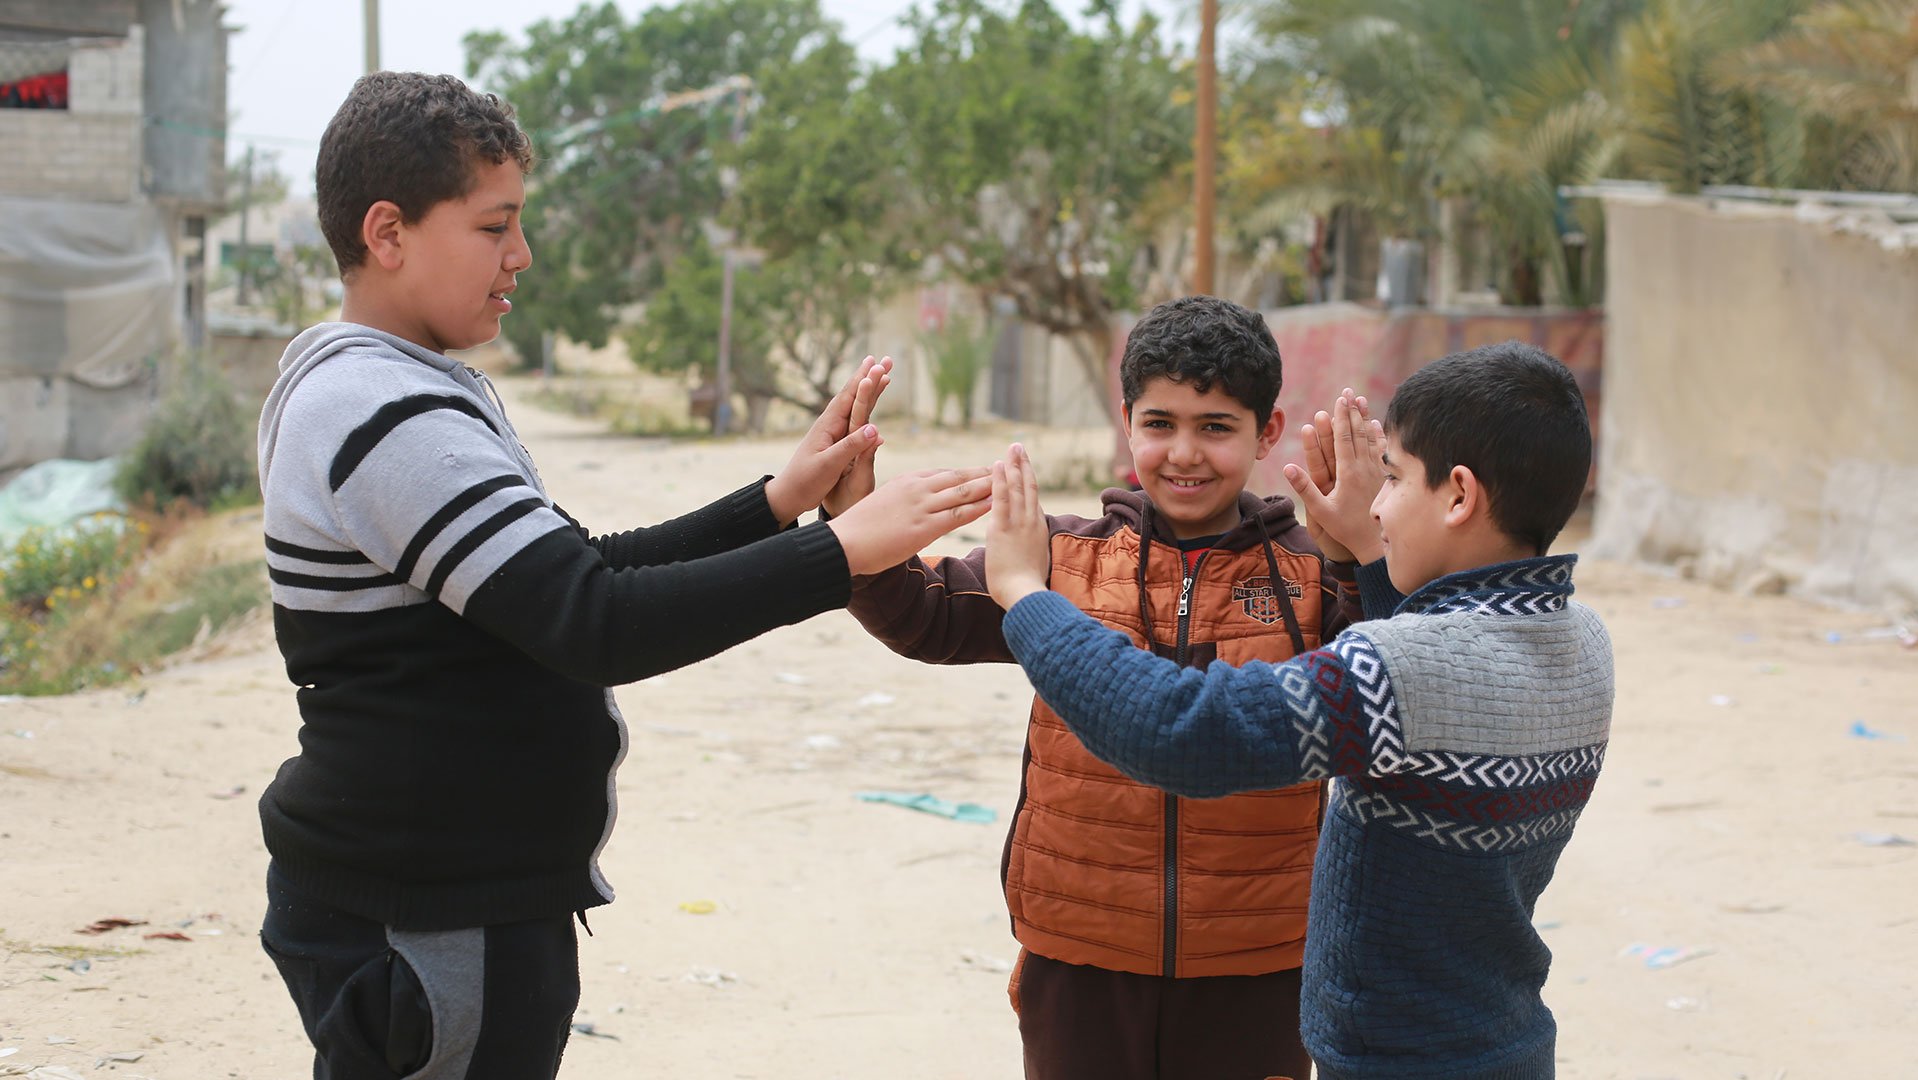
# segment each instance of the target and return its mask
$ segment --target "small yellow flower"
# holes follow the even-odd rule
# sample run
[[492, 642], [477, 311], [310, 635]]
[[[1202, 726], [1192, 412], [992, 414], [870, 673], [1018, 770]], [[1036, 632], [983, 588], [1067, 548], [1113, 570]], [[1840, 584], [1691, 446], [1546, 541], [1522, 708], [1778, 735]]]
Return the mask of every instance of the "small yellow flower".
[[96, 587], [96, 579], [92, 576], [86, 576], [83, 581], [83, 589], [90, 590]]

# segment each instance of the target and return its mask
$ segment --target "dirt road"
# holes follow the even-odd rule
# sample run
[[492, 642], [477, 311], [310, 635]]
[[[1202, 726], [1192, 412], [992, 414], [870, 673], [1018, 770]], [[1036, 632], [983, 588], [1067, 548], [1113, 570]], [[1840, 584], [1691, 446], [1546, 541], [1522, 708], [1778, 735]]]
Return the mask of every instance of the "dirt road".
[[[996, 883], [1006, 814], [1015, 798], [1027, 687], [1017, 668], [930, 669], [893, 657], [838, 611], [619, 693], [633, 745], [620, 777], [621, 821], [603, 863], [621, 898], [596, 912], [582, 950], [583, 1002], [564, 1077], [1008, 1079], [1019, 1075], [1018, 1037], [1003, 989], [1014, 953]], [[1918, 653], [1871, 634], [1885, 620], [1784, 599], [1732, 597], [1630, 567], [1584, 563], [1579, 596], [1606, 617], [1617, 647], [1619, 699], [1612, 751], [1593, 802], [1536, 915], [1557, 957], [1546, 998], [1559, 1016], [1562, 1077], [1912, 1077], [1910, 1037], [1918, 1022], [1918, 846], [1918, 764]], [[266, 1080], [306, 1075], [308, 1058], [293, 1009], [256, 940], [266, 859], [253, 802], [295, 744], [297, 713], [266, 623], [258, 621], [202, 656], [133, 685], [61, 699], [0, 700], [0, 1076]], [[785, 439], [718, 445], [627, 440], [529, 406], [524, 383], [505, 381], [507, 402], [558, 501], [599, 531], [660, 520], [778, 467], [790, 449]], [[1017, 433], [1039, 459], [1104, 453], [1099, 433], [997, 430], [977, 435], [893, 432], [880, 470], [987, 460]], [[999, 821], [974, 825], [855, 797], [878, 789], [992, 806]], [[75, 932], [109, 916], [145, 921], [94, 936]], [[1048, 509], [1090, 512], [1095, 498], [1052, 498]]]

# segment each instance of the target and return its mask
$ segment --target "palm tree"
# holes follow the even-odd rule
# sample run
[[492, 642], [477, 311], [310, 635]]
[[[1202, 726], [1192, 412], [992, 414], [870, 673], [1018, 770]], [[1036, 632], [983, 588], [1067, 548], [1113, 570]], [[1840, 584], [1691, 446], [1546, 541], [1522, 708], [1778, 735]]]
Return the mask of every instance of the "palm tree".
[[1624, 30], [1617, 47], [1613, 95], [1624, 130], [1623, 168], [1630, 177], [1660, 181], [1675, 191], [1694, 192], [1707, 185], [1732, 184], [1786, 187], [1811, 179], [1816, 166], [1803, 116], [1780, 101], [1727, 82], [1720, 74], [1726, 59], [1784, 29], [1804, 6], [1804, 0], [1656, 0]]
[[1789, 30], [1735, 55], [1725, 67], [1726, 81], [1749, 90], [1769, 92], [1829, 126], [1814, 131], [1824, 135], [1834, 167], [1834, 186], [1918, 193], [1918, 0], [1829, 0], [1795, 19]]
[[1535, 305], [1543, 300], [1547, 275], [1556, 280], [1559, 294], [1578, 304], [1591, 300], [1591, 284], [1567, 243], [1596, 225], [1578, 222], [1557, 196], [1558, 188], [1599, 178], [1618, 152], [1598, 67], [1640, 0], [1254, 0], [1246, 17], [1275, 43], [1275, 57], [1321, 93], [1328, 130], [1318, 153], [1270, 161], [1275, 182], [1262, 208], [1272, 214], [1344, 204], [1380, 215], [1381, 227], [1393, 235], [1429, 235], [1436, 199], [1458, 196], [1471, 202], [1494, 242], [1500, 294], [1507, 303]]

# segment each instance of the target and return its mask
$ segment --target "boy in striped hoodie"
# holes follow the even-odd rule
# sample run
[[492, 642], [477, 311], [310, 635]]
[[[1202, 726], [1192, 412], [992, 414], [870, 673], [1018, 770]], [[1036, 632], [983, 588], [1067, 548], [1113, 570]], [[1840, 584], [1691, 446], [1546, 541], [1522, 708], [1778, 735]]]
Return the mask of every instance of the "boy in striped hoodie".
[[1313, 872], [1300, 1021], [1320, 1078], [1531, 1080], [1554, 1075], [1555, 1020], [1540, 996], [1551, 958], [1530, 919], [1590, 794], [1607, 746], [1613, 699], [1611, 643], [1596, 613], [1570, 600], [1574, 556], [1545, 554], [1580, 499], [1590, 466], [1591, 435], [1580, 390], [1563, 364], [1516, 341], [1449, 356], [1418, 371], [1397, 390], [1380, 431], [1345, 397], [1333, 411], [1333, 458], [1309, 475], [1287, 468], [1327, 557], [1357, 561], [1367, 621], [1287, 663], [1213, 664], [1201, 673], [1148, 654], [1045, 589], [1048, 545], [1030, 466], [1019, 446], [997, 468], [986, 574], [992, 596], [1005, 608], [1004, 637], [1042, 697], [1094, 754], [1145, 782], [1197, 798], [1335, 777]]
[[506, 106], [451, 77], [384, 72], [362, 77], [327, 128], [317, 161], [320, 220], [346, 283], [341, 321], [309, 328], [290, 344], [260, 420], [259, 461], [276, 636], [300, 702], [300, 746], [259, 800], [269, 864], [262, 942], [288, 985], [314, 1047], [319, 1080], [536, 1078], [556, 1074], [580, 988], [573, 917], [614, 897], [596, 862], [614, 823], [615, 770], [627, 750], [626, 727], [607, 688], [695, 662], [764, 632], [846, 604], [852, 575], [887, 567], [985, 511], [985, 469], [900, 476], [830, 523], [794, 527], [880, 440], [867, 420], [890, 363], [866, 361], [780, 470], [678, 520], [595, 537], [554, 504], [485, 376], [444, 354], [492, 341], [531, 253], [520, 224], [532, 149]]

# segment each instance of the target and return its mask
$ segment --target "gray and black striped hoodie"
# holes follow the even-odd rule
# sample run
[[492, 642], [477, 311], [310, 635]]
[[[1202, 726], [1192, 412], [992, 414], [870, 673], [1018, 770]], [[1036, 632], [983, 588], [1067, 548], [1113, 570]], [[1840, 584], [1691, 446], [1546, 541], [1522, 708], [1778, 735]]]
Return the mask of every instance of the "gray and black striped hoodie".
[[260, 420], [259, 467], [277, 639], [299, 697], [301, 752], [285, 763], [259, 802], [268, 851], [294, 884], [321, 901], [401, 929], [440, 930], [550, 917], [609, 902], [614, 893], [596, 864], [615, 817], [613, 775], [626, 750], [626, 728], [606, 688], [690, 664], [764, 632], [846, 604], [850, 580], [842, 548], [824, 525], [780, 530], [758, 481], [686, 516], [651, 527], [595, 538], [552, 502], [484, 376], [452, 359], [366, 326], [332, 322], [311, 328], [290, 343]]

